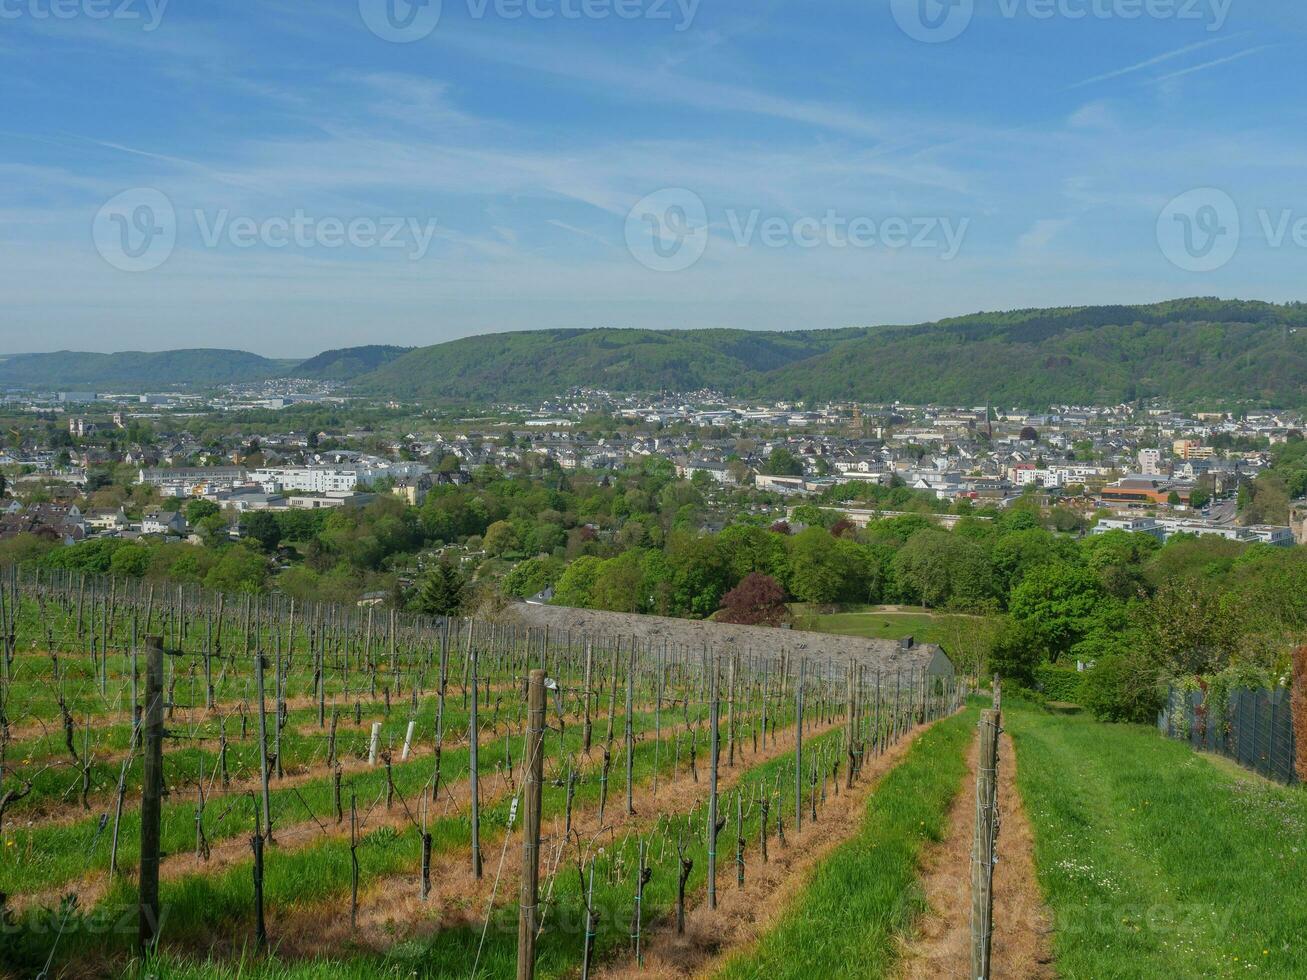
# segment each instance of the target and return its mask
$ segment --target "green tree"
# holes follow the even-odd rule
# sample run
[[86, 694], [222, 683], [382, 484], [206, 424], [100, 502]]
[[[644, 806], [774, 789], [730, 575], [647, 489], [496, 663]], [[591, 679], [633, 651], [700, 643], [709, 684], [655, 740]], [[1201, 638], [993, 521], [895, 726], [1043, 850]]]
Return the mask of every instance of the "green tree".
[[1036, 636], [1054, 663], [1096, 629], [1104, 627], [1119, 609], [1113, 599], [1105, 593], [1097, 576], [1087, 568], [1065, 562], [1056, 562], [1031, 569], [1012, 592], [1008, 608], [1013, 620]]
[[778, 446], [771, 452], [763, 469], [766, 474], [780, 476], [803, 476], [803, 465], [789, 449], [783, 446]]
[[267, 560], [260, 554], [242, 544], [225, 549], [221, 556], [205, 576], [204, 586], [212, 590], [231, 593], [254, 593], [262, 591], [267, 575]]
[[458, 613], [466, 598], [468, 586], [466, 578], [453, 562], [441, 561], [425, 573], [418, 582], [414, 604], [419, 612], [433, 616], [452, 616]]
[[242, 516], [240, 523], [241, 532], [243, 537], [253, 542], [264, 551], [273, 551], [280, 543], [282, 535], [277, 515], [269, 511], [252, 511]]
[[128, 544], [117, 549], [114, 553], [110, 563], [110, 574], [135, 578], [144, 577], [151, 564], [151, 551], [148, 547], [138, 544]]
[[592, 606], [594, 589], [603, 564], [602, 560], [594, 556], [587, 555], [579, 558], [572, 562], [563, 573], [556, 584], [552, 604], [580, 608], [588, 608]]
[[561, 563], [557, 559], [551, 558], [533, 557], [517, 563], [503, 580], [503, 590], [507, 595], [522, 598], [536, 594], [556, 582], [562, 571]]
[[221, 513], [221, 508], [214, 502], [197, 498], [187, 503], [183, 510], [184, 517], [192, 527], [197, 527], [204, 518]]
[[997, 590], [993, 567], [983, 548], [972, 541], [938, 529], [931, 529], [914, 535], [896, 554], [893, 561], [896, 581], [903, 597], [931, 608], [946, 608], [982, 612], [992, 610], [997, 605]]
[[1033, 687], [1035, 669], [1045, 657], [1046, 649], [1040, 636], [1030, 624], [1009, 618], [994, 639], [990, 650], [987, 665], [987, 674], [998, 674], [1004, 682], [1010, 682], [1026, 688]]
[[483, 540], [483, 546], [489, 555], [498, 557], [517, 549], [519, 545], [518, 535], [512, 524], [502, 520], [492, 523], [486, 530]]

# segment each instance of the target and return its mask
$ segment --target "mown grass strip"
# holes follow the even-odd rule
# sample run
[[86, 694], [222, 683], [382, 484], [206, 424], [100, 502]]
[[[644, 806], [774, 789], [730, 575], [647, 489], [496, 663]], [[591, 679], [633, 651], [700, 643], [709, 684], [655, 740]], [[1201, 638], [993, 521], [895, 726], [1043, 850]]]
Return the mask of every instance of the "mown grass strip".
[[967, 770], [965, 752], [975, 730], [977, 711], [973, 708], [939, 723], [919, 737], [902, 762], [887, 775], [868, 801], [866, 816], [856, 837], [842, 845], [820, 865], [808, 887], [775, 927], [754, 946], [729, 961], [718, 976], [738, 980], [746, 978], [877, 977], [884, 975], [895, 958], [894, 936], [906, 931], [925, 906], [917, 881], [919, 853], [928, 842], [942, 840], [949, 808]]
[[1184, 744], [1162, 739], [1149, 726], [1103, 725], [1086, 717], [1056, 715], [1012, 702], [1005, 706], [1005, 724], [1014, 739], [1019, 762], [1018, 784], [1034, 829], [1037, 872], [1055, 919], [1054, 947], [1060, 974], [1070, 978], [1214, 977], [1251, 974], [1285, 978], [1307, 976], [1307, 904], [1301, 895], [1307, 878], [1307, 795], [1300, 789], [1280, 787], [1196, 755]]

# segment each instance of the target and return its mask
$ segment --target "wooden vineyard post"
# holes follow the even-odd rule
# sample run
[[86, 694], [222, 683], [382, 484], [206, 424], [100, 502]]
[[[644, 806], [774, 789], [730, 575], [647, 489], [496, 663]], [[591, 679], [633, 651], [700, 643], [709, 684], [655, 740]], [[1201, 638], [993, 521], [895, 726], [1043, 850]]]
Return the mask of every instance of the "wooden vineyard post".
[[979, 760], [977, 772], [976, 815], [972, 857], [971, 971], [976, 980], [989, 980], [993, 907], [992, 886], [997, 826], [997, 755], [1000, 714], [996, 710], [988, 709], [982, 712], [979, 728]]
[[1001, 711], [1001, 677], [996, 673], [993, 677], [993, 710], [997, 711]]
[[735, 737], [736, 720], [735, 707], [736, 680], [738, 656], [738, 651], [731, 651], [728, 663], [728, 688], [727, 721], [728, 764], [733, 769], [735, 762], [735, 754], [736, 750]]
[[478, 680], [477, 654], [475, 648], [470, 646], [467, 656], [473, 694], [471, 698], [469, 725], [469, 783], [471, 818], [471, 846], [472, 866], [475, 877], [479, 880], [482, 876], [482, 857], [480, 845], [479, 767], [479, 735], [478, 702], [476, 691]]
[[584, 707], [583, 752], [588, 756], [591, 748], [592, 732], [592, 721], [591, 710], [593, 699], [591, 688], [593, 667], [593, 648], [592, 641], [587, 635], [584, 645], [584, 678], [583, 685]]
[[637, 650], [637, 644], [633, 636], [630, 651], [626, 695], [624, 732], [626, 757], [626, 808], [628, 816], [634, 815], [633, 798], [633, 754], [634, 750], [633, 727], [633, 708]]
[[803, 795], [802, 739], [803, 723], [803, 694], [806, 660], [801, 658], [798, 669], [798, 676], [795, 687], [796, 718], [795, 723], [796, 740], [795, 761], [795, 829], [796, 833], [801, 829], [802, 823]]
[[270, 809], [270, 797], [268, 755], [268, 742], [264, 669], [266, 665], [262, 653], [256, 652], [255, 657], [256, 688], [259, 703], [260, 770], [264, 832], [268, 840], [272, 840], [272, 829]]
[[539, 851], [543, 778], [543, 760], [546, 705], [545, 672], [539, 668], [530, 672], [527, 695], [528, 720], [523, 797], [525, 808], [523, 831], [523, 858], [519, 912], [517, 967], [517, 980], [533, 980], [535, 967], [535, 947], [538, 917]]
[[707, 855], [708, 859], [707, 876], [708, 908], [713, 909], [717, 907], [716, 884], [716, 872], [717, 840], [719, 831], [718, 818], [718, 776], [720, 739], [719, 734], [719, 711], [718, 666], [715, 656], [711, 664], [712, 675], [710, 693], [710, 788], [707, 833]]
[[852, 789], [857, 761], [857, 725], [858, 715], [855, 702], [855, 664], [851, 657], [848, 664], [847, 687], [846, 746], [847, 758], [846, 789]]
[[357, 855], [358, 845], [358, 818], [356, 793], [352, 790], [351, 795], [350, 824], [351, 887], [351, 907], [350, 918], [352, 931], [357, 928], [358, 895], [360, 866]]
[[163, 723], [163, 660], [162, 637], [151, 636], [146, 639], [146, 690], [143, 773], [143, 793], [141, 809], [138, 938], [138, 950], [143, 955], [152, 949], [158, 937], [159, 915], [159, 875], [161, 820], [161, 797], [163, 785], [162, 757]]
[[266, 924], [264, 910], [264, 850], [265, 842], [259, 824], [258, 812], [256, 808], [255, 817], [255, 827], [251, 842], [253, 854], [253, 896], [256, 930], [256, 950], [263, 950], [267, 944]]

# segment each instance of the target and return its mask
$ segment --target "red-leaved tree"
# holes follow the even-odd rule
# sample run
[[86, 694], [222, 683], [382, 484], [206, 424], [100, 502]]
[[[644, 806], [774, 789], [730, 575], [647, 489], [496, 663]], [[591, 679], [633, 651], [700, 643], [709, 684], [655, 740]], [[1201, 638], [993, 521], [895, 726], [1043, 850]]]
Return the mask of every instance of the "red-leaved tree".
[[783, 535], [791, 535], [791, 528], [788, 522], [784, 520], [779, 520], [772, 524], [770, 528], [771, 532]]
[[753, 572], [743, 578], [738, 585], [723, 597], [721, 610], [716, 618], [719, 622], [742, 625], [780, 626], [789, 620], [789, 612], [784, 601], [785, 597], [783, 588], [772, 576], [758, 572]]

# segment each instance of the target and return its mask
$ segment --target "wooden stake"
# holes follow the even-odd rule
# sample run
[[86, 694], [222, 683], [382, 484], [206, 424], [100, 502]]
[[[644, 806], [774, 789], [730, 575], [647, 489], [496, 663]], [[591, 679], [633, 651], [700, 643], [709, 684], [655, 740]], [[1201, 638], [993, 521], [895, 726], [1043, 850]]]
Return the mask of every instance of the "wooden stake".
[[530, 672], [527, 696], [528, 724], [524, 763], [525, 771], [523, 793], [525, 808], [523, 835], [523, 858], [519, 912], [517, 967], [517, 980], [532, 980], [535, 972], [535, 950], [538, 922], [539, 844], [543, 779], [543, 761], [546, 706], [545, 672], [538, 669]]
[[161, 813], [161, 797], [163, 786], [162, 742], [164, 733], [163, 718], [163, 653], [161, 636], [149, 636], [146, 641], [147, 660], [143, 776], [143, 794], [141, 812], [138, 937], [138, 952], [143, 956], [152, 949], [158, 938], [159, 918], [159, 880]]
[[972, 856], [971, 974], [978, 980], [989, 980], [993, 911], [992, 884], [997, 826], [996, 787], [997, 752], [1000, 716], [998, 711], [987, 709], [982, 712], [979, 728], [979, 757], [976, 795], [977, 805]]

